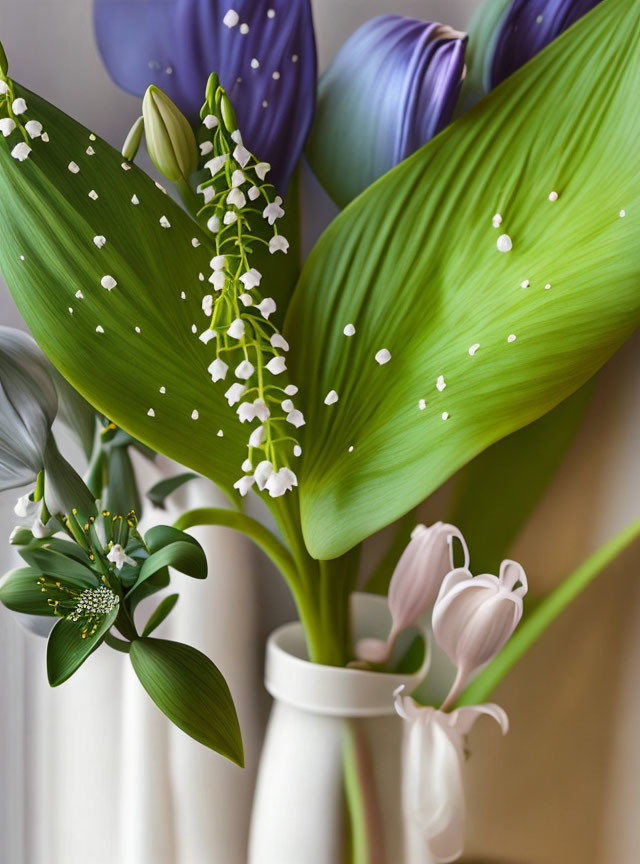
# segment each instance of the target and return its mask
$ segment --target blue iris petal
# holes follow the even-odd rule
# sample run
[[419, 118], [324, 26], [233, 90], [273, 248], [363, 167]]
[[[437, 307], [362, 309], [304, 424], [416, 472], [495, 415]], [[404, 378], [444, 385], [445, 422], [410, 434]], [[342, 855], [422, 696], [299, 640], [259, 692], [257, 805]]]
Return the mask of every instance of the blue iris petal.
[[367, 21], [342, 46], [320, 81], [317, 114], [307, 153], [314, 171], [337, 203], [344, 205], [383, 174], [408, 156], [436, 134], [449, 122], [458, 97], [463, 75], [466, 44], [466, 36], [441, 25], [395, 15], [384, 15]]
[[601, 0], [515, 0], [503, 20], [495, 41], [489, 72], [489, 88], [494, 87], [528, 61], [580, 18], [598, 4]]
[[[298, 160], [313, 117], [316, 82], [316, 50], [309, 0], [94, 0], [94, 23], [98, 47], [110, 75], [116, 84], [126, 91], [141, 96], [149, 84], [155, 84], [167, 93], [195, 124], [203, 100], [206, 82], [210, 72], [215, 71], [232, 98], [245, 143], [258, 157], [272, 164], [270, 180], [283, 192]], [[222, 19], [231, 8], [239, 14], [239, 23], [227, 28]], [[254, 69], [250, 62], [255, 59], [260, 64]]]

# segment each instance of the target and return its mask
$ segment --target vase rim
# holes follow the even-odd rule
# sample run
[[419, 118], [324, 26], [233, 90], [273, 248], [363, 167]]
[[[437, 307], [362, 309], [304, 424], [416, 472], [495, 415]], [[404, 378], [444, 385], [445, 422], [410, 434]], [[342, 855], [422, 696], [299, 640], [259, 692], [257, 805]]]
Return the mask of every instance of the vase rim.
[[[374, 717], [394, 715], [394, 690], [403, 685], [408, 695], [427, 675], [430, 660], [428, 633], [426, 627], [418, 627], [425, 640], [427, 648], [422, 666], [414, 674], [383, 673], [351, 668], [327, 666], [310, 662], [307, 658], [304, 631], [299, 621], [280, 626], [270, 636], [267, 643], [265, 670], [265, 687], [274, 699], [311, 713], [337, 717]], [[385, 637], [389, 630], [391, 620], [386, 598], [357, 592], [352, 597], [353, 628], [355, 637]]]

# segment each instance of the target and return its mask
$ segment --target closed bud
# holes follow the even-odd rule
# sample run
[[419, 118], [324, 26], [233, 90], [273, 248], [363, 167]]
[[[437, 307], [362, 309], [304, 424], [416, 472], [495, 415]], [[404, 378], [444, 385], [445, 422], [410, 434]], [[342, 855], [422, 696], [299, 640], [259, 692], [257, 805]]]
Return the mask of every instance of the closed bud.
[[143, 115], [147, 149], [154, 164], [163, 176], [174, 182], [187, 181], [190, 175], [196, 170], [198, 162], [198, 152], [194, 134], [188, 121], [169, 97], [153, 85], [147, 88], [143, 101]]
[[459, 568], [449, 573], [443, 581], [433, 611], [433, 631], [435, 640], [457, 668], [457, 676], [450, 692], [442, 706], [443, 710], [454, 702], [460, 694], [469, 676], [477, 669], [494, 658], [510, 638], [521, 618], [523, 609], [523, 599], [528, 589], [526, 575], [520, 564], [511, 560], [504, 560], [501, 565], [499, 577], [488, 574], [474, 576], [465, 568]]
[[216, 95], [217, 91], [220, 86], [220, 81], [216, 72], [211, 72], [207, 81], [205, 93], [205, 103], [202, 107], [200, 114], [201, 121], [205, 116], [211, 112], [215, 105]]
[[128, 133], [122, 148], [122, 156], [128, 161], [133, 161], [139, 148], [144, 128], [144, 119], [141, 115], [135, 122]]
[[222, 92], [220, 105], [223, 121], [229, 133], [235, 132], [238, 128], [238, 124], [235, 112], [226, 92]]
[[384, 662], [388, 659], [398, 634], [413, 624], [422, 614], [433, 606], [444, 578], [454, 567], [452, 542], [455, 537], [460, 541], [464, 555], [464, 567], [468, 567], [469, 559], [467, 547], [461, 532], [455, 526], [438, 521], [430, 527], [419, 525], [413, 530], [410, 541], [399, 559], [390, 582], [388, 599], [392, 620], [392, 627], [386, 643], [370, 639], [364, 640], [356, 646], [356, 652], [360, 658], [376, 663]]
[[5, 77], [8, 73], [8, 62], [4, 48], [0, 41], [0, 73]]

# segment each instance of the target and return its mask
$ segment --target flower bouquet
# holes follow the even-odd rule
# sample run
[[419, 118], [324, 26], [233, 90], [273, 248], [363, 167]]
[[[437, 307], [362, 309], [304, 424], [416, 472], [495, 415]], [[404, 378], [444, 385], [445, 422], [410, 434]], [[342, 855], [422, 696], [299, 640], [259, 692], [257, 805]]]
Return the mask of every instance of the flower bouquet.
[[[464, 847], [464, 768], [471, 727], [485, 713], [507, 733], [507, 713], [489, 700], [495, 686], [562, 610], [640, 531], [636, 520], [532, 608], [525, 608], [528, 577], [507, 551], [559, 464], [582, 419], [592, 388], [588, 382], [638, 325], [640, 167], [635, 99], [640, 86], [640, 7], [632, 1], [486, 0], [465, 34], [439, 23], [387, 15], [371, 19], [349, 37], [319, 81], [309, 0], [216, 0], [161, 3], [95, 0], [98, 48], [115, 83], [142, 97], [142, 110], [120, 151], [13, 79], [0, 49], [0, 266], [32, 336], [0, 328], [0, 489], [23, 489], [10, 541], [24, 561], [0, 582], [0, 601], [47, 638], [47, 675], [52, 687], [63, 683], [102, 645], [123, 653], [156, 706], [186, 734], [242, 766], [242, 736], [230, 690], [213, 660], [190, 646], [154, 634], [179, 600], [169, 589], [172, 569], [198, 580], [207, 577], [207, 556], [188, 530], [197, 525], [223, 525], [248, 535], [278, 567], [295, 601], [300, 621], [278, 629], [267, 642], [266, 686], [275, 700], [258, 779], [250, 842], [250, 864], [438, 863], [459, 859]], [[196, 476], [206, 477], [228, 495], [228, 507], [190, 509], [171, 524], [145, 524], [144, 499], [158, 506]], [[306, 256], [302, 254], [301, 223], [309, 204], [299, 166], [303, 151], [314, 174], [341, 210]], [[187, 469], [142, 490], [131, 461], [134, 451], [151, 460], [160, 452]], [[453, 502], [435, 525], [422, 525], [416, 508], [451, 477]], [[362, 543], [393, 523], [391, 542], [371, 574], [358, 572]], [[69, 427], [86, 455], [86, 469], [62, 456], [52, 426], [56, 418]], [[136, 165], [143, 138], [158, 180]]]

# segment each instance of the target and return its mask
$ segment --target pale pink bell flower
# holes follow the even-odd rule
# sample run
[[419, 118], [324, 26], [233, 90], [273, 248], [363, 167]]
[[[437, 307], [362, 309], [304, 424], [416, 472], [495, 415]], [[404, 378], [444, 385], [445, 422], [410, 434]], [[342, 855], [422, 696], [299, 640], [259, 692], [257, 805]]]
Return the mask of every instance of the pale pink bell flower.
[[523, 599], [528, 589], [526, 575], [521, 565], [508, 559], [502, 562], [499, 577], [489, 574], [473, 576], [467, 568], [459, 568], [451, 571], [443, 581], [433, 610], [432, 626], [435, 640], [457, 668], [457, 675], [450, 692], [442, 706], [443, 710], [453, 704], [462, 691], [470, 674], [496, 656], [510, 638], [521, 618], [523, 609]]
[[390, 582], [388, 599], [392, 620], [392, 627], [386, 642], [379, 639], [363, 639], [355, 646], [358, 658], [375, 663], [387, 662], [399, 633], [414, 623], [435, 601], [444, 578], [454, 567], [452, 542], [454, 537], [460, 541], [464, 554], [465, 568], [469, 565], [469, 555], [465, 540], [457, 527], [443, 522], [438, 522], [429, 527], [419, 523], [411, 533], [411, 539], [398, 561]]
[[396, 712], [409, 724], [405, 737], [403, 760], [403, 802], [409, 821], [409, 842], [414, 855], [421, 854], [414, 860], [426, 860], [440, 863], [456, 861], [462, 854], [464, 845], [466, 810], [464, 789], [465, 739], [478, 717], [485, 714], [494, 718], [505, 735], [508, 730], [508, 717], [502, 708], [492, 703], [474, 706], [464, 706], [450, 713], [445, 713], [432, 707], [417, 705], [411, 697], [401, 695], [402, 687], [394, 693]]

